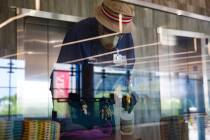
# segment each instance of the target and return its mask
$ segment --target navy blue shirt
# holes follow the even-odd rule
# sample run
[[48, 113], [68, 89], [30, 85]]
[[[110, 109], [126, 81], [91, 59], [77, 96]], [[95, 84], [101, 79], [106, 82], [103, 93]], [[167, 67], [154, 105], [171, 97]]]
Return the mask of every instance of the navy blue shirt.
[[[108, 50], [103, 47], [100, 41], [100, 39], [75, 44], [62, 47], [57, 61], [59, 63], [64, 63], [70, 61], [87, 57], [105, 53], [112, 51], [120, 50], [126, 48], [131, 48], [133, 49], [127, 51], [119, 52], [121, 55], [126, 56], [127, 59], [134, 58], [135, 58], [135, 56], [133, 46], [133, 41], [131, 33], [127, 33], [122, 35], [122, 36], [119, 40], [116, 47], [112, 50]], [[99, 22], [94, 18], [87, 18], [75, 24], [66, 34], [63, 43], [66, 43], [83, 39], [85, 39], [99, 36], [98, 29]], [[74, 122], [79, 123], [85, 126], [93, 126], [97, 121], [97, 119], [93, 117], [91, 118], [93, 119], [89, 120], [89, 118], [84, 118], [86, 117], [77, 114], [75, 118]], [[96, 58], [96, 62], [111, 61], [113, 60], [113, 53], [108, 55]], [[129, 68], [129, 69], [133, 67], [133, 65], [129, 65], [129, 66], [125, 68]], [[75, 109], [77, 110], [75, 111], [81, 112], [79, 107]], [[133, 60], [131, 61], [127, 61], [127, 63], [132, 63], [135, 61]], [[78, 62], [81, 63], [85, 63], [88, 61], [81, 61], [83, 62]], [[112, 125], [114, 126], [114, 121], [112, 121]], [[113, 63], [110, 64], [113, 65]]]
[[[74, 60], [87, 57], [112, 51], [115, 51], [116, 49], [121, 50], [121, 49], [133, 47], [133, 41], [131, 33], [125, 33], [127, 34], [123, 34], [116, 47], [112, 50], [108, 50], [103, 47], [99, 39], [80, 43], [62, 47], [57, 61], [59, 63], [64, 63], [68, 61]], [[87, 18], [77, 23], [69, 30], [65, 36], [63, 43], [67, 43], [73, 41], [75, 41], [88, 38], [95, 37], [99, 36], [98, 30], [98, 26], [99, 22], [94, 18]], [[126, 56], [127, 59], [131, 58], [135, 58], [134, 48], [130, 50], [122, 52], [120, 52], [120, 54]], [[113, 60], [113, 54], [109, 54], [111, 55], [108, 55], [96, 58], [97, 63], [98, 62], [107, 61]], [[130, 61], [126, 61], [129, 63], [134, 62], [134, 60]], [[127, 67], [131, 69], [132, 66]]]

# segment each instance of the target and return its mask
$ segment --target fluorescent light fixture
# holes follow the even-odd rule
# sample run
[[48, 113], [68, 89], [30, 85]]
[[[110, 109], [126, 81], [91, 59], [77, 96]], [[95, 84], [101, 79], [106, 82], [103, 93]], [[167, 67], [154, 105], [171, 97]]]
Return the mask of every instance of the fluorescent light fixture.
[[208, 42], [208, 55], [210, 55], [210, 42]]
[[194, 49], [197, 53], [197, 38], [194, 38]]
[[35, 8], [36, 10], [40, 10], [40, 0], [35, 0]]
[[38, 54], [38, 55], [47, 54], [43, 52], [36, 52], [28, 51], [24, 51], [22, 52], [16, 53], [7, 55], [0, 57], [0, 59], [4, 59], [13, 57], [23, 55], [27, 55], [25, 54], [29, 55], [33, 55]]
[[105, 56], [119, 52], [123, 52], [137, 48], [139, 48], [150, 47], [159, 45], [159, 42], [155, 42], [155, 43], [148, 44], [135, 46], [130, 48], [125, 48], [120, 50], [114, 51], [109, 52], [95, 55], [79, 59], [77, 59], [69, 61], [63, 62], [64, 63], [70, 63], [68, 64], [79, 62], [85, 60], [90, 60], [91, 59], [100, 57]]
[[179, 10], [177, 10], [176, 14], [177, 12], [177, 15], [181, 16], [179, 15], [183, 15], [183, 11]]
[[[176, 61], [186, 59], [192, 59], [202, 57], [202, 56], [198, 55], [194, 56], [192, 56], [188, 57], [190, 56], [185, 57], [175, 58], [171, 58], [164, 60], [158, 60], [144, 61], [140, 62], [128, 63], [125, 65], [138, 65], [143, 64], [154, 63], [158, 61], [159, 62], [169, 62], [170, 64], [170, 61]], [[110, 65], [113, 66], [123, 66], [120, 64], [116, 65]], [[202, 55], [204, 56], [203, 57], [208, 56], [206, 55]], [[176, 65], [175, 63], [174, 65]]]
[[122, 34], [119, 32], [115, 33], [107, 34], [104, 35], [93, 37], [79, 40], [66, 43], [62, 44], [60, 44], [53, 46], [55, 48], [64, 46], [76, 44], [80, 43], [94, 40], [103, 38], [117, 35]]
[[[177, 56], [187, 54], [192, 54], [197, 52], [194, 51], [185, 51], [187, 52], [174, 53], [164, 54], [158, 55], [160, 54], [156, 55], [142, 57], [138, 57], [132, 58], [127, 59], [127, 61], [137, 60], [141, 60], [145, 61], [145, 59], [148, 59], [161, 58], [172, 56]], [[104, 64], [108, 64], [113, 63], [113, 60], [109, 61], [105, 61], [99, 62], [93, 62], [90, 64], [99, 65]]]

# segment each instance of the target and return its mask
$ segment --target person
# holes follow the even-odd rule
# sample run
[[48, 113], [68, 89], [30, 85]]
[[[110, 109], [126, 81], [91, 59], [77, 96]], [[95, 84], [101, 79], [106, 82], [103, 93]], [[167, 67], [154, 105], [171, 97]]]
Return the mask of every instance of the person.
[[[135, 14], [134, 10], [134, 6], [126, 3], [123, 3], [117, 0], [104, 0], [95, 10], [95, 16], [83, 20], [77, 23], [67, 32], [63, 41], [63, 44], [71, 42], [98, 36], [107, 34], [111, 33], [120, 32], [119, 21], [119, 14], [122, 14], [122, 34], [118, 35], [107, 37], [95, 40], [88, 41], [75, 44], [63, 46], [60, 51], [59, 56], [56, 63], [66, 63], [83, 58], [105, 53], [112, 51], [115, 51], [127, 48], [131, 48], [131, 50], [121, 52], [117, 53], [126, 58], [126, 63], [134, 63], [135, 54], [133, 49], [134, 45], [132, 36], [131, 32], [135, 27], [133, 22], [133, 18]], [[113, 54], [107, 55], [95, 58], [92, 60], [86, 60], [80, 61], [77, 63], [86, 63], [90, 61], [99, 62], [109, 61], [113, 62]], [[134, 65], [129, 65], [125, 68], [132, 68]], [[131, 58], [132, 60], [127, 60]]]
[[[103, 0], [101, 4], [95, 9], [94, 17], [90, 17], [80, 21], [74, 24], [72, 28], [67, 32], [63, 41], [63, 44], [99, 36], [109, 34], [116, 33], [120, 33], [115, 35], [98, 39], [91, 40], [69, 45], [64, 45], [61, 49], [56, 63], [70, 63], [68, 64], [77, 63], [85, 65], [90, 63], [88, 62], [95, 62], [104, 66], [114, 64], [114, 56], [116, 54], [126, 61], [126, 63], [135, 63], [135, 55], [133, 39], [131, 31], [133, 31], [135, 27], [133, 20], [135, 14], [133, 5], [121, 2], [118, 0]], [[98, 57], [92, 58], [92, 56], [104, 54], [109, 52], [115, 52], [109, 54]], [[132, 69], [134, 65], [124, 65], [121, 67]], [[123, 51], [119, 51], [126, 48], [130, 48], [129, 50]], [[120, 21], [122, 21], [122, 27], [120, 30]], [[105, 64], [105, 61], [108, 61], [112, 63]], [[91, 85], [89, 80], [87, 85]], [[119, 15], [123, 16], [120, 20]], [[85, 59], [88, 57], [90, 59]]]

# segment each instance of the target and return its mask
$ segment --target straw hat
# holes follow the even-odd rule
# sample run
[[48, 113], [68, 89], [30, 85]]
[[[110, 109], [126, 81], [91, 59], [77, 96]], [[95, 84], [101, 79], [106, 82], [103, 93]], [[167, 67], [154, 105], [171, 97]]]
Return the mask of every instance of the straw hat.
[[95, 12], [95, 16], [99, 23], [106, 27], [107, 28], [115, 32], [119, 32], [119, 14], [122, 14], [122, 31], [123, 33], [127, 33], [131, 32], [134, 27], [133, 18], [135, 16], [134, 7], [133, 5], [121, 2], [118, 0], [103, 0], [103, 2], [96, 8]]

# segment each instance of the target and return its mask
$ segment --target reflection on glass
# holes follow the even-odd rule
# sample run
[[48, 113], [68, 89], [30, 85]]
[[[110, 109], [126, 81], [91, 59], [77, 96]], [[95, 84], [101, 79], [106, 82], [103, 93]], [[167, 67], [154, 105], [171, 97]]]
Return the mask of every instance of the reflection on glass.
[[21, 113], [19, 109], [20, 105], [18, 104], [19, 96], [17, 93], [18, 86], [19, 82], [23, 81], [24, 79], [25, 69], [25, 65], [24, 61], [19, 60], [7, 59], [0, 59], [0, 71], [1, 75], [0, 86], [0, 115], [5, 116], [11, 117], [15, 115], [21, 115]]

